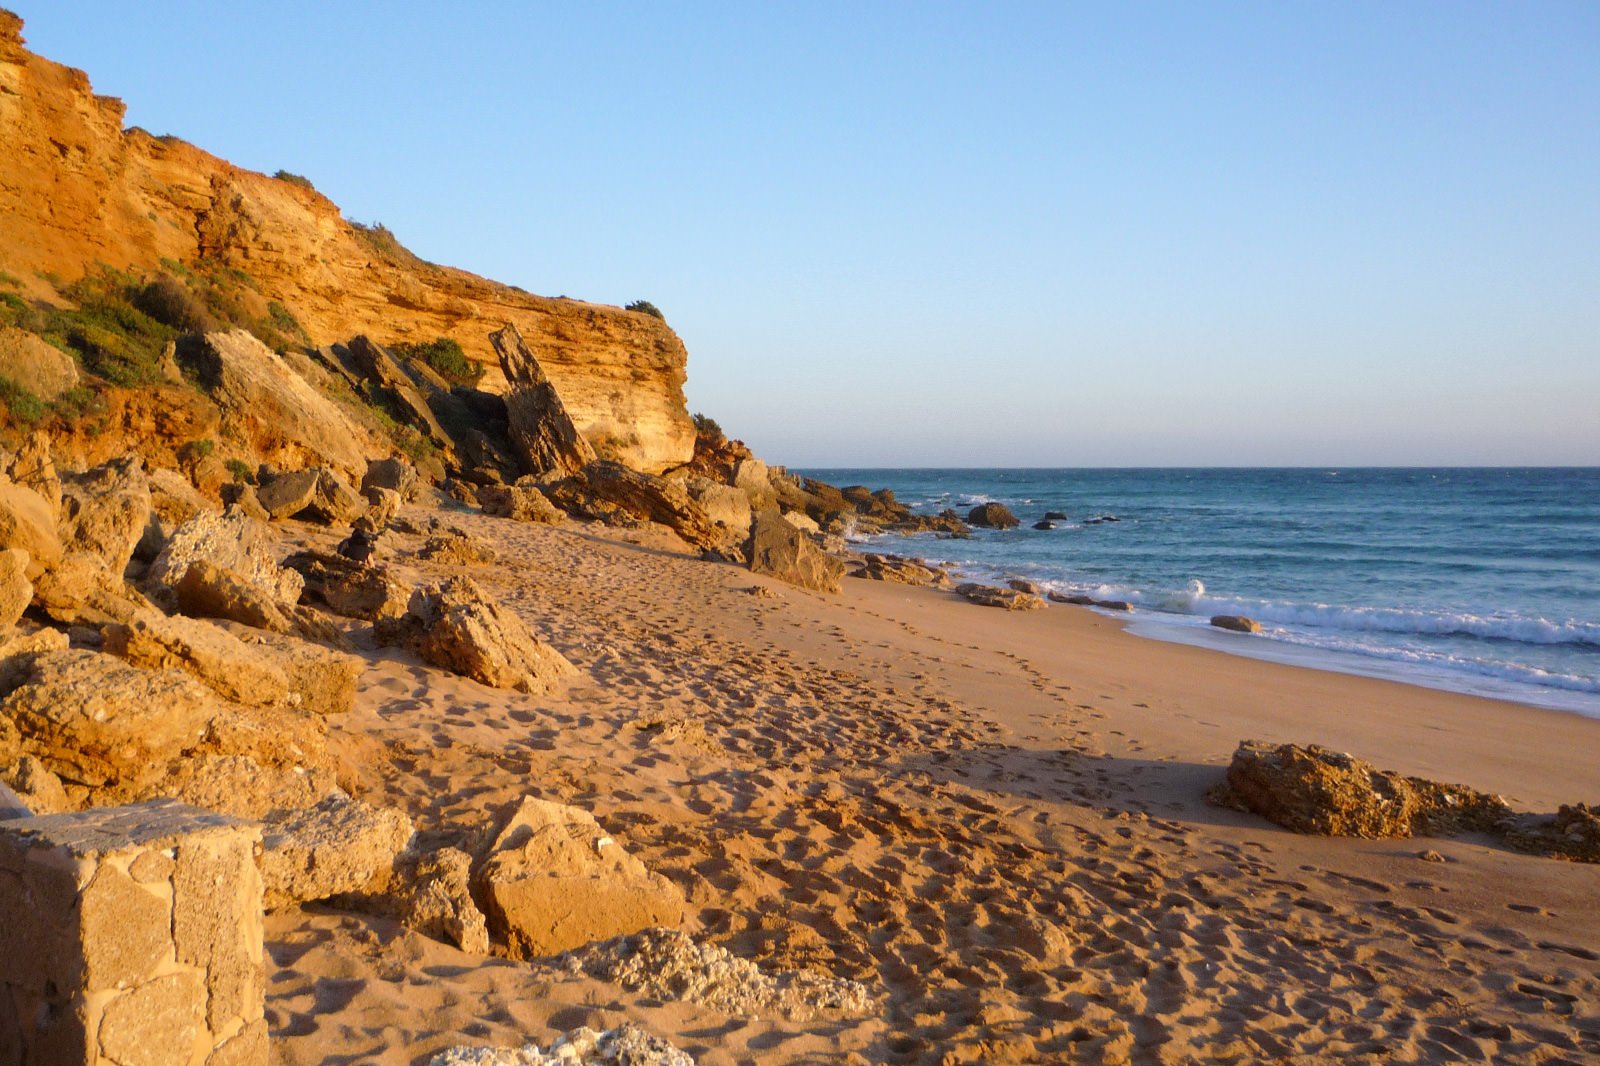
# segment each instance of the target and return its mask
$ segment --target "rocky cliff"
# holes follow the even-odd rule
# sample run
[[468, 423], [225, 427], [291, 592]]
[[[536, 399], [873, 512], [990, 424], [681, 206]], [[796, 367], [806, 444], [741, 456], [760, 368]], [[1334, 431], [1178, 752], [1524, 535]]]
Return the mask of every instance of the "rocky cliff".
[[37, 296], [45, 298], [99, 264], [144, 273], [159, 271], [163, 260], [243, 271], [262, 299], [282, 303], [317, 344], [343, 340], [362, 332], [385, 344], [450, 337], [486, 369], [485, 388], [496, 389], [500, 372], [487, 335], [507, 323], [514, 324], [537, 354], [581, 432], [597, 447], [634, 467], [654, 472], [690, 459], [695, 438], [682, 393], [687, 355], [680, 339], [657, 317], [609, 306], [543, 297], [413, 257], [385, 231], [351, 224], [332, 202], [306, 185], [243, 170], [182, 141], [122, 127], [125, 108], [119, 100], [94, 94], [86, 75], [28, 52], [17, 16], [0, 10], [0, 269]]

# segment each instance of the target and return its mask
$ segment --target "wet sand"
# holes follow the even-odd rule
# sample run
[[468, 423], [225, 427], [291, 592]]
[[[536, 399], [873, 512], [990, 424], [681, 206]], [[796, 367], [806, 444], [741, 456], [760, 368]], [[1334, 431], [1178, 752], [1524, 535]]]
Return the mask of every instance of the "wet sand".
[[[1202, 800], [1242, 738], [1324, 744], [1403, 771], [1501, 792], [1522, 810], [1600, 799], [1600, 721], [1137, 638], [1110, 617], [1067, 605], [1017, 615], [969, 604], [948, 593], [847, 579], [841, 596], [816, 595], [694, 557], [665, 534], [535, 526], [463, 513], [449, 519], [496, 549], [500, 561], [469, 572], [579, 666], [582, 676], [553, 696], [523, 697], [438, 673], [391, 649], [371, 649], [356, 710], [333, 727], [375, 801], [402, 805], [417, 820], [423, 844], [471, 844], [525, 793], [586, 807], [635, 855], [682, 886], [691, 901], [690, 932], [773, 970], [810, 970], [867, 982], [881, 997], [870, 1015], [732, 1016], [705, 1006], [650, 999], [548, 966], [469, 956], [379, 918], [315, 908], [269, 916], [269, 1014], [278, 1062], [422, 1063], [446, 1045], [546, 1043], [558, 1030], [633, 1021], [707, 1063], [1214, 1062], [1583, 1062], [1600, 1060], [1600, 869], [1512, 853], [1480, 840], [1359, 841], [1301, 837]], [[442, 573], [406, 557], [407, 538], [395, 537], [395, 563], [413, 577]]]

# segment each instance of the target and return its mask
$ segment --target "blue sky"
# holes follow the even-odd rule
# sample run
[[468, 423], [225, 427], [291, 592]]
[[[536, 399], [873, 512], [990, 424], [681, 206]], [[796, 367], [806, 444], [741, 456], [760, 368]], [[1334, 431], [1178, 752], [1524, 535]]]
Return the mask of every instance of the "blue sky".
[[1600, 4], [1470, 4], [585, 4], [121, 3], [3, 0], [23, 15], [31, 48], [89, 72], [97, 90], [126, 100], [129, 123], [182, 137], [246, 167], [303, 173], [356, 220], [384, 222], [416, 253], [539, 292], [620, 304], [644, 297], [659, 305], [690, 348], [688, 399], [772, 461], [801, 465], [1600, 464]]

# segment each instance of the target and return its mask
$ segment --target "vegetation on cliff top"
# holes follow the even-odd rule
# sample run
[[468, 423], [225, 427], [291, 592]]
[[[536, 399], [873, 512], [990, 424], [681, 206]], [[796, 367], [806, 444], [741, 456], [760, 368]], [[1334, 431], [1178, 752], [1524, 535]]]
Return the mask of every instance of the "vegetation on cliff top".
[[391, 346], [391, 350], [403, 359], [424, 363], [452, 383], [470, 386], [474, 385], [483, 377], [484, 367], [467, 358], [459, 342], [447, 337], [439, 337], [430, 342], [414, 343], [398, 343]]
[[647, 314], [665, 322], [664, 314], [651, 302], [644, 300], [637, 300], [626, 305], [625, 310]]

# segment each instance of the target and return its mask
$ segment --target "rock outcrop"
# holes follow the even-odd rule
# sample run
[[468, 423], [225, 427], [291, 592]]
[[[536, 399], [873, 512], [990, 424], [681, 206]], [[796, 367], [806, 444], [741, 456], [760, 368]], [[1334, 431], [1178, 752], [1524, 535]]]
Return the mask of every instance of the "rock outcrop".
[[27, 577], [34, 579], [61, 560], [63, 549], [56, 527], [56, 513], [44, 497], [33, 490], [7, 479], [0, 479], [0, 548], [16, 548], [28, 553]]
[[357, 335], [345, 347], [351, 361], [366, 379], [383, 391], [388, 407], [400, 421], [418, 430], [437, 445], [447, 448], [451, 446], [451, 439], [424, 398], [387, 350], [364, 335]]
[[653, 522], [666, 526], [691, 545], [700, 548], [723, 547], [735, 539], [730, 530], [713, 522], [702, 506], [696, 502], [683, 482], [642, 473], [610, 461], [601, 460], [589, 464], [572, 476], [551, 485], [546, 493], [555, 504], [572, 513], [610, 522], [615, 513], [620, 512], [626, 524]]
[[142, 461], [136, 457], [126, 457], [64, 480], [58, 529], [65, 551], [83, 553], [99, 559], [112, 574], [121, 575], [127, 567], [149, 523], [152, 511], [152, 495]]
[[176, 604], [181, 613], [200, 618], [223, 619], [280, 634], [292, 634], [307, 639], [338, 645], [345, 643], [343, 635], [333, 623], [313, 609], [279, 599], [234, 573], [203, 558], [191, 563], [175, 587]]
[[999, 529], [1010, 529], [1020, 525], [1019, 519], [1006, 507], [1002, 504], [991, 502], [974, 507], [967, 516], [967, 522], [974, 526]]
[[885, 582], [928, 587], [946, 587], [950, 579], [947, 571], [940, 567], [933, 566], [921, 560], [888, 554], [869, 554], [862, 557], [862, 566], [852, 572], [851, 576]]
[[574, 475], [597, 457], [594, 448], [579, 432], [555, 387], [515, 326], [509, 324], [489, 336], [507, 383], [505, 399], [511, 441], [523, 473], [545, 480], [553, 480]]
[[471, 857], [459, 849], [445, 848], [420, 858], [402, 904], [401, 919], [406, 926], [424, 935], [450, 943], [471, 954], [487, 955], [490, 949], [486, 919], [471, 896]]
[[405, 614], [412, 590], [382, 567], [360, 565], [338, 555], [306, 549], [285, 558], [284, 565], [301, 574], [305, 583], [304, 594], [309, 600], [322, 603], [330, 611], [339, 615], [371, 621], [398, 618]]
[[1046, 601], [1038, 595], [1011, 588], [1001, 588], [975, 583], [964, 583], [953, 590], [959, 595], [971, 602], [984, 606], [1000, 608], [1007, 610], [1034, 610], [1046, 607]]
[[202, 512], [173, 531], [163, 549], [151, 565], [146, 581], [153, 586], [177, 586], [195, 561], [204, 560], [225, 570], [279, 602], [287, 604], [297, 603], [303, 584], [300, 574], [280, 566], [274, 551], [275, 539], [270, 527], [236, 510], [220, 514], [212, 511]]
[[558, 508], [536, 487], [529, 485], [488, 485], [479, 488], [476, 495], [479, 505], [486, 515], [510, 518], [514, 520], [547, 524], [558, 524], [566, 518], [565, 513]]
[[409, 844], [414, 830], [404, 812], [390, 808], [378, 808], [336, 793], [309, 810], [287, 812], [268, 820], [263, 829], [260, 865], [263, 883], [263, 903], [269, 910], [346, 894], [382, 892], [393, 877], [396, 860]]
[[491, 931], [505, 939], [510, 955], [523, 959], [555, 954], [581, 945], [654, 926], [679, 924], [685, 915], [685, 901], [680, 889], [626, 853], [586, 810], [526, 797], [496, 838], [478, 877], [479, 896], [486, 902]]
[[809, 538], [774, 511], [762, 511], [753, 518], [750, 536], [745, 548], [749, 569], [755, 573], [768, 575], [791, 584], [821, 592], [836, 593], [841, 590], [845, 567], [843, 563], [824, 552]]
[[24, 550], [13, 548], [0, 549], [0, 631], [4, 631], [17, 622], [33, 598], [34, 587], [27, 575], [30, 559]]
[[1250, 634], [1258, 634], [1262, 632], [1262, 627], [1259, 622], [1241, 615], [1219, 615], [1210, 617], [1209, 624], [1214, 627], [1229, 631]]
[[52, 401], [79, 383], [79, 375], [75, 360], [58, 348], [34, 334], [12, 327], [2, 327], [0, 331], [0, 375], [45, 401]]
[[545, 691], [577, 671], [559, 652], [532, 634], [518, 617], [493, 600], [469, 578], [458, 576], [439, 584], [421, 586], [412, 593], [405, 617], [378, 626], [378, 637], [385, 642], [408, 646], [427, 662], [494, 687], [537, 693]]

